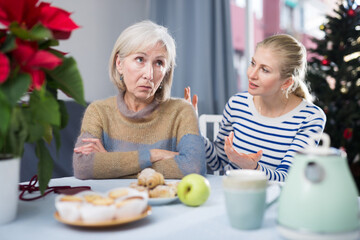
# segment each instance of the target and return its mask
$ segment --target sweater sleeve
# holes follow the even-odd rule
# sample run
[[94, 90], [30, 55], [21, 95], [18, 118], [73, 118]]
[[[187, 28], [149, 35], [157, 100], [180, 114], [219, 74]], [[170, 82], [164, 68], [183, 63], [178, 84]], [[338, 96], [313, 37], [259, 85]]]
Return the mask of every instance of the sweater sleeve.
[[[150, 157], [150, 152], [146, 148], [138, 151], [118, 152], [92, 153], [88, 155], [77, 153], [73, 153], [73, 162], [74, 176], [80, 179], [103, 178], [117, 178], [130, 175], [134, 175], [141, 171], [144, 168], [151, 166]], [[96, 138], [100, 140], [104, 146], [102, 138], [103, 130], [103, 125], [101, 116], [96, 107], [92, 104], [90, 104], [85, 112], [81, 129], [81, 133], [75, 145], [77, 147], [84, 145], [81, 139], [88, 138]], [[139, 161], [134, 161], [135, 158]]]
[[179, 152], [179, 155], [175, 156], [175, 160], [180, 170], [184, 176], [191, 173], [195, 173], [203, 175], [207, 174], [206, 173], [206, 169], [205, 150], [204, 143], [200, 135], [197, 117], [195, 112], [192, 106], [187, 104], [179, 115], [176, 121], [177, 134], [177, 144], [176, 151]]

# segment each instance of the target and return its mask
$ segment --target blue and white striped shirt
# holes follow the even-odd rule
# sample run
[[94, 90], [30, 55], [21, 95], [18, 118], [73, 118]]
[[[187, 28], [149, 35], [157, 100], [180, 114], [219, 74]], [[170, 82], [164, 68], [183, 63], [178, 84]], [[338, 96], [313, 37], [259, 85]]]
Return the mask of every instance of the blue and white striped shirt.
[[253, 102], [253, 96], [246, 92], [235, 94], [231, 97], [225, 107], [219, 132], [214, 142], [205, 138], [207, 164], [213, 170], [224, 170], [224, 167], [228, 165], [232, 168], [239, 168], [234, 164], [229, 162], [224, 150], [224, 138], [234, 131], [233, 147], [238, 151], [246, 154], [255, 153], [262, 149], [263, 155], [259, 162], [260, 170], [266, 172], [268, 179], [276, 181], [285, 181], [288, 171], [292, 164], [293, 159], [296, 152], [304, 148], [308, 143], [310, 137], [323, 132], [326, 120], [326, 116], [320, 108], [313, 104], [304, 100], [294, 109], [288, 113], [276, 118], [272, 118], [261, 116], [256, 109]]

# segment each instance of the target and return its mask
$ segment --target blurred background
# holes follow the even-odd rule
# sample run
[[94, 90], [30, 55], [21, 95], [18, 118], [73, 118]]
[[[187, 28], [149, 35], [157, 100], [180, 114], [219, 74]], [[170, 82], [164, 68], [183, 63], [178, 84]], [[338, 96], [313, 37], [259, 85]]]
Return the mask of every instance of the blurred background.
[[199, 95], [199, 113], [208, 113], [221, 114], [228, 99], [234, 93], [247, 89], [247, 81], [245, 73], [256, 43], [270, 35], [283, 32], [291, 34], [300, 40], [309, 48], [314, 44], [308, 39], [314, 36], [322, 39], [324, 34], [318, 27], [326, 21], [325, 15], [331, 13], [336, 5], [337, 0], [184, 0], [107, 0], [103, 1], [93, 0], [51, 0], [52, 5], [60, 7], [72, 13], [72, 18], [81, 28], [73, 32], [71, 39], [60, 43], [59, 49], [73, 55], [77, 61], [83, 78], [85, 90], [85, 97], [88, 102], [109, 97], [117, 93], [107, 74], [108, 60], [114, 44], [119, 34], [128, 26], [141, 20], [150, 19], [167, 27], [177, 43], [177, 65], [175, 73], [172, 95], [176, 97], [182, 97], [184, 87], [189, 86]]
[[[308, 50], [308, 61], [309, 69], [307, 79], [316, 98], [315, 103], [323, 109], [327, 116], [326, 132], [330, 134], [332, 146], [343, 149], [347, 152], [349, 165], [356, 179], [360, 179], [360, 166], [359, 161], [360, 139], [360, 10], [358, 6], [359, 0], [146, 0], [50, 0], [51, 4], [73, 13], [71, 17], [81, 28], [74, 31], [69, 40], [60, 43], [58, 49], [72, 55], [76, 60], [83, 79], [86, 102], [107, 98], [117, 94], [117, 90], [110, 81], [108, 74], [108, 62], [111, 51], [118, 36], [129, 25], [142, 20], [149, 19], [166, 27], [177, 43], [177, 64], [175, 71], [172, 93], [172, 97], [183, 97], [184, 88], [188, 86], [199, 96], [199, 114], [221, 114], [228, 99], [237, 92], [247, 90], [246, 70], [257, 43], [266, 37], [278, 33], [288, 33], [300, 40]], [[67, 164], [60, 176], [68, 174], [74, 140], [78, 134], [84, 108], [70, 103], [68, 107], [70, 118], [69, 126], [62, 132], [62, 144], [69, 149], [60, 152], [60, 157], [67, 159]], [[28, 174], [23, 180], [32, 176], [32, 170]], [[61, 156], [62, 152], [70, 152], [65, 156]], [[67, 101], [65, 95], [59, 96]], [[23, 169], [31, 168], [24, 165]]]

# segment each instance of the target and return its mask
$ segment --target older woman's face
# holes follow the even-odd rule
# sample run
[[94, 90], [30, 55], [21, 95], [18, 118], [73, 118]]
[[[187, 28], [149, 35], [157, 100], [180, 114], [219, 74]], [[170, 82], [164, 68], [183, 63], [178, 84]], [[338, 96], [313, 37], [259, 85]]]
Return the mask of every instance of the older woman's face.
[[145, 102], [150, 102], [153, 100], [155, 93], [159, 87], [166, 73], [166, 69], [168, 65], [167, 60], [167, 52], [165, 47], [160, 44], [156, 44], [153, 48], [150, 48], [145, 51], [140, 51], [132, 54], [126, 57], [122, 61], [117, 57], [116, 63], [117, 69], [119, 73], [123, 75], [127, 91], [125, 92], [127, 99], [130, 99], [134, 101]]

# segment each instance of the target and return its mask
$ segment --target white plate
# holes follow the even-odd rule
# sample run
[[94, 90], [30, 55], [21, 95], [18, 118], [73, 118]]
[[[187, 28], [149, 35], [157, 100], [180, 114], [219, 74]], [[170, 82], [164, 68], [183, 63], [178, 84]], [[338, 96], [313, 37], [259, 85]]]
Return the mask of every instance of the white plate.
[[100, 222], [91, 223], [87, 223], [79, 220], [77, 221], [69, 221], [62, 218], [60, 216], [58, 212], [55, 212], [54, 216], [56, 220], [65, 224], [74, 226], [85, 227], [99, 227], [99, 228], [103, 227], [107, 227], [120, 225], [136, 221], [144, 218], [151, 214], [151, 208], [149, 205], [146, 210], [142, 213], [138, 215], [132, 217], [121, 219], [112, 220]]
[[177, 200], [178, 198], [179, 197], [174, 197], [172, 198], [149, 198], [148, 200], [148, 204], [154, 206], [159, 205], [163, 205], [168, 204]]

